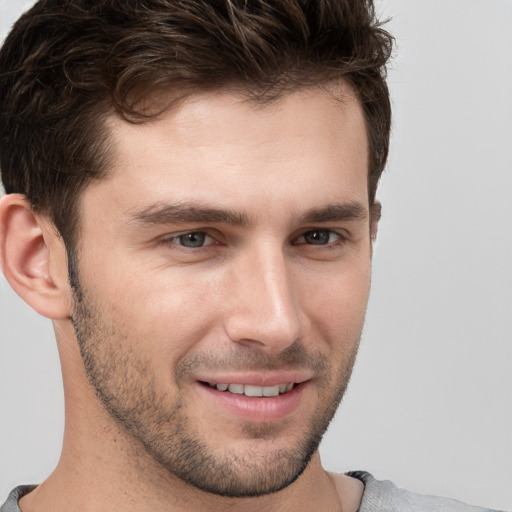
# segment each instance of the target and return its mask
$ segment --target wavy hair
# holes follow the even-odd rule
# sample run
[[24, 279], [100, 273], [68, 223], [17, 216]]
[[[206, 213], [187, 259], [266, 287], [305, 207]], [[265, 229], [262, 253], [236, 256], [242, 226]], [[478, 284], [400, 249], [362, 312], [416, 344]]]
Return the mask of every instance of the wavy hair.
[[[76, 242], [79, 218], [77, 204], [80, 193], [90, 180], [102, 178], [108, 171], [111, 157], [105, 119], [115, 113], [131, 123], [141, 123], [162, 113], [180, 99], [196, 91], [228, 89], [247, 95], [256, 101], [270, 101], [299, 88], [344, 79], [352, 85], [363, 107], [369, 142], [368, 186], [370, 201], [374, 201], [377, 185], [387, 159], [391, 119], [390, 101], [386, 80], [386, 64], [392, 51], [392, 38], [377, 20], [372, 0], [40, 0], [17, 21], [0, 51], [0, 168], [6, 193], [25, 194], [35, 211], [42, 212], [51, 219], [67, 244]], [[169, 98], [166, 104], [151, 102], [156, 96]]]

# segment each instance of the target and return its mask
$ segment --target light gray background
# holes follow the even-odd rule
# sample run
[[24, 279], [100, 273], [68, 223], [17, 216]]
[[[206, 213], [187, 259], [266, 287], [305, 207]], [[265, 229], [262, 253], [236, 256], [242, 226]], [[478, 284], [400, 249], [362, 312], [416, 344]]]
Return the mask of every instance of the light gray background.
[[[321, 449], [325, 465], [334, 470], [367, 469], [382, 479], [391, 479], [401, 486], [421, 492], [451, 496], [468, 502], [503, 509], [512, 509], [512, 4], [511, 0], [392, 0], [377, 2], [380, 13], [394, 18], [388, 26], [397, 38], [397, 54], [389, 74], [394, 107], [394, 125], [391, 158], [378, 195], [383, 204], [383, 216], [375, 254], [373, 288], [361, 351], [349, 391]], [[57, 462], [63, 428], [62, 394], [57, 354], [50, 323], [30, 311], [0, 277], [0, 497], [16, 484], [41, 481]], [[28, 1], [0, 0], [0, 39], [21, 10], [32, 4]]]

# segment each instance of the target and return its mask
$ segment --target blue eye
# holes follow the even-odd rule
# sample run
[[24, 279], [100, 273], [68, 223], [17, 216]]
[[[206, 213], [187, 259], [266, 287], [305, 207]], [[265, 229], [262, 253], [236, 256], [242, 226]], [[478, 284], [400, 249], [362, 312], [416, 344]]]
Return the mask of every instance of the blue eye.
[[331, 244], [343, 238], [342, 236], [330, 230], [318, 229], [305, 232], [299, 237], [296, 243], [298, 244], [321, 245], [326, 245]]
[[176, 236], [171, 239], [172, 242], [187, 248], [200, 248], [213, 243], [213, 238], [206, 233], [199, 231], [194, 232], [190, 232], [182, 234]]

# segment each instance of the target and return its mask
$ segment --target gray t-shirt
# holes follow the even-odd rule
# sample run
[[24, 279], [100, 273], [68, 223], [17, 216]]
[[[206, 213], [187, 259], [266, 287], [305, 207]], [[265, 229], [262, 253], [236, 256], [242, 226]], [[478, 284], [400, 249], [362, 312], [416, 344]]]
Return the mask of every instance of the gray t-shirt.
[[[455, 500], [439, 497], [422, 495], [398, 488], [389, 481], [377, 481], [371, 474], [361, 471], [347, 473], [348, 475], [360, 480], [366, 485], [359, 512], [499, 512], [483, 508], [470, 506]], [[0, 509], [0, 512], [21, 512], [18, 505], [18, 500], [36, 487], [33, 485], [24, 485], [14, 489]]]
[[347, 473], [347, 474], [362, 481], [365, 485], [365, 489], [360, 507], [358, 512], [499, 512], [499, 511], [478, 507], [468, 505], [456, 500], [434, 496], [417, 494], [397, 487], [390, 481], [380, 481], [375, 479], [371, 474], [361, 471], [356, 471]]
[[0, 512], [21, 512], [18, 504], [18, 500], [23, 496], [33, 490], [37, 486], [33, 485], [22, 485], [15, 488], [9, 495], [6, 502], [0, 507]]

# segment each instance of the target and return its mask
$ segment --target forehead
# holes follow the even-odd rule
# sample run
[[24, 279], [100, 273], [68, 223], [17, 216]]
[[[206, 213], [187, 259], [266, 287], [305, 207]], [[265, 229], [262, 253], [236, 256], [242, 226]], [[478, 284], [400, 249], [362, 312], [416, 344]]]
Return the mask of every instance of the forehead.
[[140, 125], [130, 124], [113, 116], [108, 121], [113, 160], [112, 170], [106, 179], [90, 185], [93, 191], [100, 189], [125, 208], [144, 207], [145, 200], [160, 201], [199, 201], [204, 200], [238, 208], [242, 193], [247, 206], [249, 199], [264, 196], [269, 203], [292, 198], [303, 198], [307, 192], [312, 196], [331, 194], [336, 202], [340, 194], [360, 196], [341, 198], [346, 200], [359, 199], [367, 193], [368, 147], [363, 111], [351, 88], [346, 84], [338, 84], [335, 88], [317, 87], [300, 90], [273, 101], [261, 103], [240, 95], [227, 92], [211, 92], [192, 95], [162, 117]]

